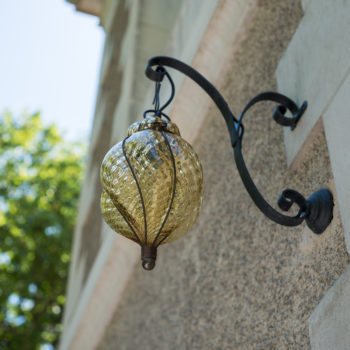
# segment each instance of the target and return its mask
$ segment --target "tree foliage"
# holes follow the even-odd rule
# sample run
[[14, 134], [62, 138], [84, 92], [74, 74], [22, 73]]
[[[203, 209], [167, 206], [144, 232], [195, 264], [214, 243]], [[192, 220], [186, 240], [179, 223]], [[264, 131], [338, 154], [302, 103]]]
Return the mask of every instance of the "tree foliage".
[[48, 349], [57, 344], [61, 328], [62, 313], [65, 300], [65, 292], [70, 256], [72, 238], [82, 175], [84, 147], [78, 143], [66, 142], [54, 126], [44, 126], [39, 114], [15, 118], [8, 113], [0, 117], [0, 297], [0, 349]]

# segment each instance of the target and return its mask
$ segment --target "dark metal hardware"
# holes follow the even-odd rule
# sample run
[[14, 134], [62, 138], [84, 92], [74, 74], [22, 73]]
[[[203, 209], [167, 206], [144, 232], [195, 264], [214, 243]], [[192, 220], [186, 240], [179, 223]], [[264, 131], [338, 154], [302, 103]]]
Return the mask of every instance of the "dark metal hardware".
[[[296, 226], [300, 224], [305, 220], [309, 228], [315, 233], [320, 234], [326, 229], [332, 220], [333, 216], [333, 197], [331, 192], [327, 189], [322, 189], [315, 192], [307, 199], [295, 190], [288, 189], [282, 192], [278, 200], [278, 205], [282, 211], [288, 211], [294, 203], [299, 207], [299, 211], [296, 216], [289, 216], [282, 214], [269, 205], [264, 198], [255, 185], [248, 171], [242, 155], [242, 143], [244, 132], [243, 119], [245, 114], [252, 106], [261, 101], [271, 101], [279, 104], [273, 113], [273, 117], [276, 122], [283, 126], [289, 126], [293, 131], [308, 106], [306, 100], [299, 108], [294, 101], [283, 95], [275, 92], [265, 92], [260, 94], [255, 97], [246, 105], [238, 119], [234, 116], [223, 97], [213, 85], [198, 72], [186, 64], [174, 58], [162, 56], [150, 58], [145, 72], [147, 77], [156, 82], [156, 90], [154, 103], [155, 108], [151, 110], [147, 110], [144, 114], [151, 113], [168, 118], [163, 112], [164, 108], [168, 106], [174, 96], [175, 86], [169, 74], [164, 67], [165, 66], [178, 70], [193, 80], [202, 88], [207, 92], [221, 112], [225, 120], [230, 136], [232, 146], [234, 150], [234, 157], [237, 167], [239, 173], [243, 183], [250, 196], [256, 205], [268, 218], [277, 223], [286, 226]], [[171, 85], [171, 96], [167, 102], [161, 107], [159, 107], [159, 93], [160, 85], [166, 75]], [[151, 258], [152, 252], [145, 252], [144, 259]], [[288, 117], [284, 114], [289, 110], [293, 117]], [[156, 65], [156, 69], [152, 68]]]
[[151, 270], [154, 268], [157, 255], [157, 247], [153, 246], [142, 246], [141, 249], [141, 254], [142, 264], [143, 268], [147, 270]]

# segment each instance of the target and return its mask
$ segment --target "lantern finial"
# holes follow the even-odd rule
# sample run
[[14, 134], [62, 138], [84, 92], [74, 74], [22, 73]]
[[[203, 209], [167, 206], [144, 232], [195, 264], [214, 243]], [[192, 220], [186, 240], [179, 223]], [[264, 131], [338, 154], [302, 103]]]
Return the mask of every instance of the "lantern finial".
[[157, 255], [157, 248], [153, 246], [142, 246], [141, 250], [141, 254], [142, 264], [143, 268], [147, 270], [151, 270], [155, 267], [155, 263]]

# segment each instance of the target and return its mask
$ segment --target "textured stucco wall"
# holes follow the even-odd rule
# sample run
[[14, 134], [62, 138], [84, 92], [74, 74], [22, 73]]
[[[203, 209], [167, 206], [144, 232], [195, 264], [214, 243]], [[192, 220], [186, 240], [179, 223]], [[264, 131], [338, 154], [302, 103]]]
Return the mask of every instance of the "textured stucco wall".
[[[304, 225], [296, 228], [281, 227], [265, 218], [253, 204], [243, 186], [236, 170], [225, 124], [215, 107], [211, 107], [200, 134], [194, 145], [202, 162], [204, 174], [204, 198], [202, 210], [197, 224], [189, 234], [177, 242], [160, 248], [156, 269], [147, 273], [137, 266], [100, 346], [99, 350], [120, 349], [305, 349], [310, 348], [307, 321], [313, 310], [333, 283], [344, 271], [349, 262], [337, 206], [334, 220], [329, 229], [321, 236], [313, 235]], [[260, 2], [239, 49], [234, 55], [224, 86], [219, 88], [237, 115], [251, 97], [262, 91], [276, 89], [275, 72], [277, 64], [295, 30], [302, 14], [298, 1], [265, 0]], [[283, 188], [295, 188], [306, 196], [322, 186], [333, 187], [327, 147], [320, 121], [314, 134], [315, 142], [309, 154], [294, 172], [287, 171], [285, 162], [282, 130], [271, 118], [271, 105], [261, 104], [245, 117], [244, 155], [249, 169], [257, 185], [272, 204]]]

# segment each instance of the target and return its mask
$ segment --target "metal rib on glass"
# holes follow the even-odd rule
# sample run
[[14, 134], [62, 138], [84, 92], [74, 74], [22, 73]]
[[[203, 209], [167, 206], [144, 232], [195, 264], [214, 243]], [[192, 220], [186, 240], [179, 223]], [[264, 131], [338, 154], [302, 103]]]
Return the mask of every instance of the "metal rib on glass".
[[153, 269], [156, 255], [156, 248], [160, 245], [176, 240], [189, 231], [198, 217], [202, 199], [202, 170], [198, 157], [191, 146], [182, 138], [176, 125], [153, 116], [130, 126], [128, 132], [128, 137], [113, 147], [104, 158], [101, 168], [101, 178], [103, 189], [101, 200], [101, 209], [105, 220], [112, 229], [142, 246], [143, 267], [147, 269]]

